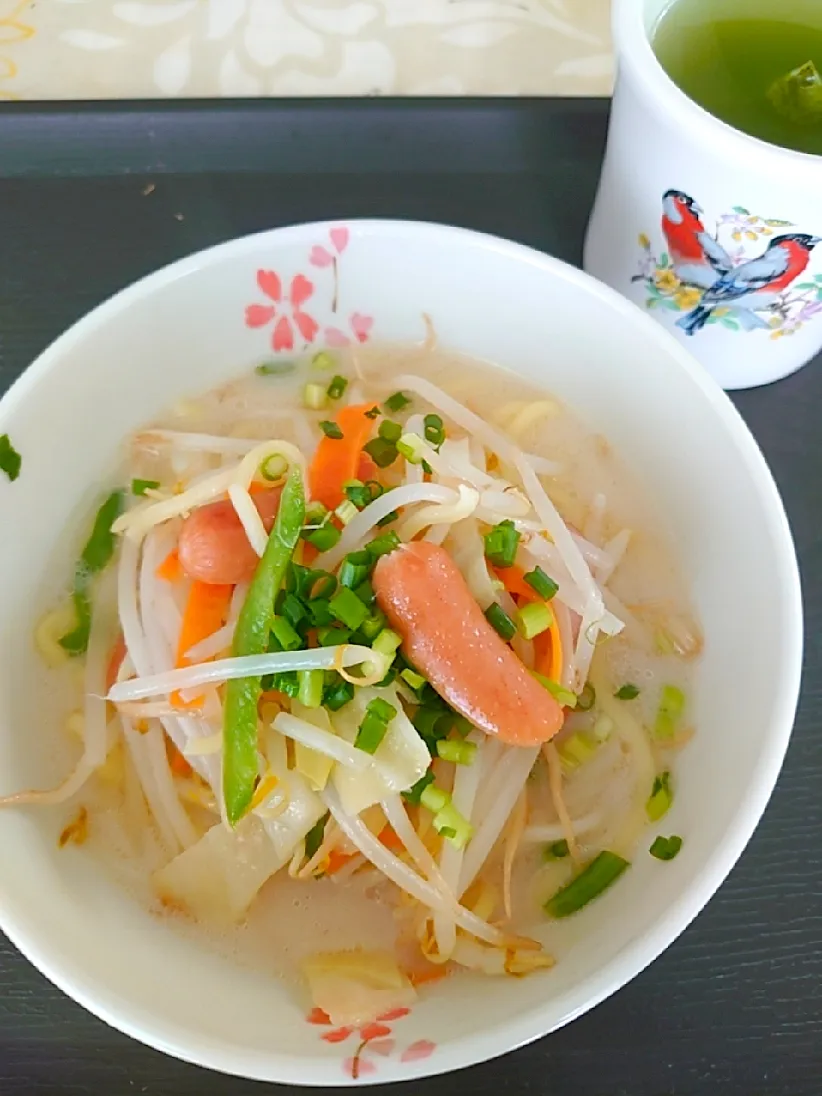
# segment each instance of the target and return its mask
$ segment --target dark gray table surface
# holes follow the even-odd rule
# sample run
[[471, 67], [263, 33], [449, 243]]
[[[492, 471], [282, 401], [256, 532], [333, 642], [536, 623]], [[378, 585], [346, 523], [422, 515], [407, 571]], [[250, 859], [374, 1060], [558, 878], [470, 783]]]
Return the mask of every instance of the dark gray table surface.
[[[64, 328], [115, 290], [186, 253], [240, 234], [302, 220], [383, 216], [437, 220], [497, 233], [578, 263], [602, 153], [607, 113], [604, 102], [487, 101], [394, 103], [362, 101], [73, 107], [0, 107], [0, 388], [4, 388]], [[788, 380], [733, 397], [769, 459], [786, 502], [802, 565], [807, 617], [806, 671], [801, 705], [788, 758], [771, 804], [747, 852], [703, 914], [659, 960], [616, 996], [557, 1034], [495, 1062], [402, 1089], [419, 1095], [525, 1093], [559, 1096], [820, 1096], [822, 1092], [822, 810], [822, 363], [822, 359]], [[107, 1028], [51, 986], [0, 935], [0, 1096], [51, 1093], [114, 1096], [243, 1096], [264, 1091], [264, 1085], [218, 1076], [164, 1057]]]

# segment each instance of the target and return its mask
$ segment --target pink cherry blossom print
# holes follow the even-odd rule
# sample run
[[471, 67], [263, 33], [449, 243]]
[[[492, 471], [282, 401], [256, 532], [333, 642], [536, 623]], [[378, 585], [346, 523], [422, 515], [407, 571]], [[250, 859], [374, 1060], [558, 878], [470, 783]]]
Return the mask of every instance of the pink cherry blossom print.
[[359, 313], [354, 313], [350, 319], [351, 328], [358, 342], [365, 343], [367, 340], [374, 322], [372, 317], [363, 315]]
[[430, 1056], [436, 1048], [436, 1044], [429, 1040], [420, 1040], [411, 1044], [402, 1053], [400, 1057], [401, 1062], [407, 1063], [424, 1059]]
[[349, 231], [347, 227], [341, 226], [331, 229], [329, 234], [332, 243], [337, 252], [341, 254], [347, 246], [349, 241]]
[[256, 279], [259, 290], [273, 303], [267, 304], [253, 303], [245, 309], [245, 325], [253, 329], [265, 327], [274, 322], [271, 334], [271, 346], [276, 352], [293, 350], [295, 345], [295, 328], [306, 345], [313, 343], [319, 330], [319, 324], [303, 307], [314, 293], [313, 283], [300, 273], [291, 280], [287, 296], [284, 300], [282, 280], [276, 272], [269, 270], [258, 270]]
[[362, 1057], [360, 1049], [354, 1056], [345, 1060], [343, 1066], [345, 1072], [355, 1080], [365, 1075], [377, 1072], [375, 1064], [371, 1061]]
[[316, 244], [312, 249], [309, 256], [309, 262], [313, 265], [320, 268], [325, 268], [331, 266], [334, 261], [334, 257], [325, 247]]
[[310, 1024], [317, 1025], [330, 1026], [331, 1022], [330, 1018], [326, 1012], [318, 1007], [314, 1007], [308, 1014], [306, 1017], [306, 1022]]
[[379, 1016], [378, 1021], [385, 1023], [391, 1022], [404, 1017], [410, 1014], [410, 1008], [404, 1007], [397, 1007]]
[[367, 1048], [368, 1052], [383, 1057], [389, 1057], [393, 1054], [395, 1047], [395, 1040], [391, 1039], [380, 1039], [369, 1043]]
[[346, 1041], [355, 1029], [352, 1027], [341, 1027], [322, 1034], [321, 1038], [325, 1041], [332, 1044]]

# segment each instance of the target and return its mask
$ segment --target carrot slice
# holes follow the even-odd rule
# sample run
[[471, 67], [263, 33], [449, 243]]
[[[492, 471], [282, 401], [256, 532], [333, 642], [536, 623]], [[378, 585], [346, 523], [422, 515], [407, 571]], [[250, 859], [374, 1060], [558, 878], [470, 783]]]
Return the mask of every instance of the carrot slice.
[[[538, 636], [534, 641], [535, 664], [537, 671], [555, 682], [560, 682], [563, 663], [563, 653], [561, 637], [555, 614], [552, 613], [552, 623], [549, 629]], [[518, 565], [505, 568], [493, 568], [494, 572], [511, 596], [527, 602], [535, 602], [541, 600], [536, 592], [524, 579], [525, 572]]]
[[183, 574], [176, 548], [174, 548], [156, 570], [156, 577], [169, 582], [176, 582], [183, 578]]
[[341, 439], [322, 437], [309, 470], [309, 482], [311, 498], [320, 501], [330, 510], [334, 509], [344, 500], [343, 483], [357, 477], [363, 448], [373, 428], [373, 421], [365, 416], [374, 407], [373, 403], [344, 407], [337, 413], [335, 421], [344, 435]]
[[386, 824], [380, 833], [378, 838], [382, 845], [390, 851], [401, 852], [405, 852], [405, 847], [400, 839], [390, 824]]
[[[186, 654], [191, 648], [218, 630], [226, 621], [234, 588], [230, 585], [217, 585], [193, 580], [190, 590], [183, 618], [177, 650], [176, 666], [180, 668], [189, 664]], [[175, 707], [186, 708], [199, 707], [203, 702], [202, 696], [186, 703], [176, 690], [171, 696], [171, 702]]]
[[186, 777], [192, 773], [192, 768], [186, 759], [173, 743], [167, 741], [167, 754], [169, 761], [169, 766], [173, 774], [183, 777]]
[[329, 853], [326, 867], [325, 874], [330, 876], [334, 874], [347, 864], [356, 854], [347, 854], [334, 849]]

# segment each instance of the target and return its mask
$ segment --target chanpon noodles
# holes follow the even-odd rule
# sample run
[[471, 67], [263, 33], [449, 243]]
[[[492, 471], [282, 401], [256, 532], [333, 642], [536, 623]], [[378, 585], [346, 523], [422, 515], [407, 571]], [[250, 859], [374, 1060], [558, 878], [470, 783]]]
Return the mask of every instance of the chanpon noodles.
[[[120, 475], [90, 518], [68, 597], [39, 623], [36, 639], [51, 674], [65, 674], [67, 722], [77, 761], [57, 788], [8, 796], [5, 806], [63, 805], [61, 844], [83, 844], [167, 924], [290, 982], [336, 1023], [364, 1022], [465, 969], [498, 976], [550, 977], [556, 921], [604, 901], [637, 857], [673, 858], [683, 841], [663, 821], [676, 793], [675, 753], [693, 734], [689, 698], [701, 637], [660, 523], [609, 446], [559, 402], [507, 372], [426, 346], [360, 349], [271, 364], [176, 408], [129, 439]], [[83, 701], [73, 691], [81, 666]]]

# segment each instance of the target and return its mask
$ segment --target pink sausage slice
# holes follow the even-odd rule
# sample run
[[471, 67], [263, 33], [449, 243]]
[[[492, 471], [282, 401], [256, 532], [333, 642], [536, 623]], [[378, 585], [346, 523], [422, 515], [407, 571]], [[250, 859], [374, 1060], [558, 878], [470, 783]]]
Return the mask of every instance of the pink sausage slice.
[[[253, 576], [259, 559], [247, 538], [241, 523], [231, 502], [226, 499], [202, 507], [192, 512], [183, 524], [178, 543], [178, 556], [183, 571], [189, 577], [206, 583], [231, 585], [250, 580]], [[282, 488], [278, 486], [257, 493], [252, 496], [266, 530], [270, 532], [278, 509]]]
[[404, 654], [449, 704], [479, 728], [513, 746], [534, 746], [550, 740], [560, 729], [564, 718], [560, 705], [531, 675], [524, 665], [488, 623], [455, 564], [443, 548], [427, 542], [412, 542], [379, 559], [372, 579], [378, 603], [395, 631], [402, 637]]

